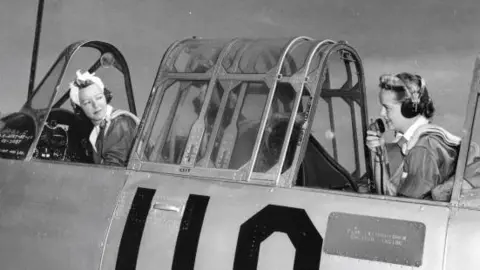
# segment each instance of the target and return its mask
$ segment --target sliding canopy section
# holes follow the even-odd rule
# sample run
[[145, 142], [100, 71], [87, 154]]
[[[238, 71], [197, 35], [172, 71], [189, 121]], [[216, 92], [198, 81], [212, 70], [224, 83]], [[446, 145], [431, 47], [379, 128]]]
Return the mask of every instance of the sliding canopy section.
[[[323, 91], [328, 97], [337, 96], [349, 103], [356, 103], [364, 109], [365, 96], [362, 67], [356, 51], [345, 42], [337, 42], [330, 40], [316, 40], [304, 36], [292, 38], [270, 39], [257, 39], [237, 38], [230, 40], [202, 39], [192, 38], [178, 41], [171, 45], [163, 56], [146, 109], [146, 117], [142, 126], [142, 133], [133, 162], [134, 169], [239, 181], [256, 182], [291, 187], [303, 158], [317, 102]], [[329, 83], [332, 75], [327, 66], [328, 58], [333, 53], [340, 53], [348, 77], [341, 88], [332, 90]], [[366, 120], [366, 109], [360, 121]], [[351, 67], [352, 62], [355, 66], [353, 75]]]

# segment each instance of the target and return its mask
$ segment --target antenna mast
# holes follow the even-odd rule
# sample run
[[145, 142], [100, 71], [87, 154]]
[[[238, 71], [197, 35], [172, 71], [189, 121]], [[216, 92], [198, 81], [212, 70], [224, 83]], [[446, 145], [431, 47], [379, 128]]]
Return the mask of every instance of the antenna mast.
[[37, 15], [36, 22], [35, 34], [33, 46], [32, 57], [30, 72], [30, 75], [28, 89], [28, 93], [27, 100], [28, 98], [29, 100], [33, 93], [35, 80], [36, 67], [38, 55], [38, 51], [40, 38], [41, 29], [43, 14], [44, 4], [44, 0], [39, 0], [38, 3]]

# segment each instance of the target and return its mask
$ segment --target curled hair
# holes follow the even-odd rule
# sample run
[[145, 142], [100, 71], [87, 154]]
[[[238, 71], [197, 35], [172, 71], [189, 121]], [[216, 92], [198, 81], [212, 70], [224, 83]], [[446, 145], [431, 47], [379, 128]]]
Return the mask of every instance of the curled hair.
[[416, 106], [416, 111], [418, 115], [422, 115], [429, 119], [434, 115], [435, 109], [432, 100], [430, 96], [424, 79], [418, 75], [404, 72], [394, 75], [387, 74], [379, 77], [379, 87], [384, 90], [395, 92], [396, 100], [400, 103], [411, 102]]
[[88, 80], [79, 80], [77, 79], [72, 82], [74, 86], [78, 87], [79, 89], [83, 89], [92, 85], [95, 84], [92, 80], [86, 79]]
[[94, 84], [97, 85], [103, 92], [105, 89], [105, 87], [101, 79], [93, 74], [95, 73], [91, 74], [87, 71], [83, 73], [79, 70], [77, 70], [76, 73], [76, 78], [71, 82], [69, 86], [70, 88], [70, 98], [73, 103], [77, 105], [80, 105], [79, 96], [79, 90], [87, 87]]

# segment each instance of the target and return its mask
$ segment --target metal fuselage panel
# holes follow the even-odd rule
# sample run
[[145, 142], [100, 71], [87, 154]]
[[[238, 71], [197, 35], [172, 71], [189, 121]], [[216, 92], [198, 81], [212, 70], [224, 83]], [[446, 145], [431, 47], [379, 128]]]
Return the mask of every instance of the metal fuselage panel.
[[103, 251], [103, 246], [118, 196], [127, 178], [124, 170], [109, 170], [84, 166], [76, 166], [38, 162], [9, 161], [0, 159], [0, 255], [1, 269], [9, 270], [26, 269], [48, 270], [55, 269], [98, 269]]
[[446, 247], [446, 259], [445, 270], [454, 270], [458, 269], [467, 270], [474, 270], [479, 269], [480, 262], [479, 264], [480, 251], [479, 247], [480, 239], [480, 211], [476, 210], [462, 209], [458, 209], [452, 216], [451, 221], [448, 227], [448, 235]]
[[[341, 195], [320, 190], [294, 188], [290, 189], [226, 182], [188, 179], [180, 177], [136, 172], [129, 179], [121, 196], [122, 200], [116, 210], [109, 235], [101, 269], [194, 269], [198, 270], [251, 269], [299, 269], [293, 264], [301, 265], [313, 257], [318, 257], [320, 270], [350, 269], [442, 269], [447, 222], [450, 210], [446, 207], [416, 204], [357, 196]], [[335, 247], [345, 251], [329, 249], [337, 240], [325, 234], [338, 230], [333, 224], [328, 229], [329, 219], [335, 211], [339, 216], [352, 214], [356, 220], [366, 217], [378, 218], [376, 228], [368, 232], [356, 228], [366, 224], [342, 224], [338, 227], [345, 228], [346, 242]], [[402, 226], [399, 220], [424, 225], [424, 241], [416, 239], [411, 235], [396, 236], [407, 240], [395, 246], [390, 235], [380, 232], [395, 230]], [[421, 253], [416, 266], [405, 266], [412, 263], [405, 260], [408, 249], [402, 249], [406, 242], [415, 243], [413, 249]], [[392, 251], [383, 258], [382, 244], [370, 243], [365, 238], [369, 233], [378, 235], [373, 241], [384, 241], [383, 247]], [[303, 258], [295, 258], [299, 253], [310, 254]], [[362, 248], [353, 251], [352, 244]], [[255, 259], [255, 247], [259, 248], [258, 255]], [[373, 259], [359, 259], [368, 255]], [[386, 263], [396, 260], [400, 263]], [[294, 234], [300, 230], [300, 236]]]

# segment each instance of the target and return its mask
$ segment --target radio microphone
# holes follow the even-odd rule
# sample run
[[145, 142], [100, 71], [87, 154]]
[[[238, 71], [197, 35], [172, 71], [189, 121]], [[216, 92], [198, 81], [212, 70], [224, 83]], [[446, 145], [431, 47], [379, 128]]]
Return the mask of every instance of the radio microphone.
[[374, 130], [379, 132], [383, 134], [385, 131], [386, 130], [385, 127], [384, 123], [381, 118], [377, 118], [373, 123], [372, 125], [374, 126]]
[[[382, 136], [385, 131], [386, 131], [384, 123], [381, 118], [377, 118], [375, 121], [370, 124], [369, 129], [380, 133]], [[382, 147], [378, 146], [375, 148], [378, 155], [379, 154], [381, 153], [381, 148]]]
[[[384, 188], [384, 168], [382, 164], [383, 163], [385, 163], [386, 171], [387, 169], [388, 176], [390, 176], [390, 172], [387, 155], [385, 155], [385, 159], [384, 161], [382, 157], [383, 155], [381, 146], [376, 146], [378, 147], [375, 147], [376, 154], [377, 154], [380, 161], [380, 182], [375, 184], [378, 193], [383, 195], [385, 193]], [[381, 118], [378, 118], [370, 124], [369, 129], [378, 133], [382, 136], [386, 129], [385, 130], [385, 125]]]

